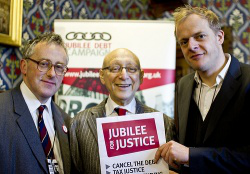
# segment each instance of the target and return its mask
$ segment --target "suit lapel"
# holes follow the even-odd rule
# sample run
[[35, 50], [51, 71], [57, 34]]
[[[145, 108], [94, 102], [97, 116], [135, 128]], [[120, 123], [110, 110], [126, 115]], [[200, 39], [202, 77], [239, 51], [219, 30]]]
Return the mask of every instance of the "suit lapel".
[[138, 114], [145, 113], [143, 105], [137, 98], [135, 98], [136, 102], [136, 114]]
[[100, 104], [96, 106], [91, 109], [91, 116], [89, 117], [87, 121], [88, 121], [88, 124], [95, 138], [96, 142], [98, 142], [97, 129], [96, 118], [98, 118], [105, 117], [106, 113], [105, 112], [105, 104], [107, 100], [106, 98], [105, 100], [100, 103]]
[[60, 146], [60, 151], [62, 156], [62, 160], [65, 174], [66, 173], [70, 173], [70, 152], [69, 147], [68, 134], [63, 131], [63, 126], [65, 126], [65, 125], [62, 114], [58, 109], [53, 101], [51, 104], [52, 112], [54, 120], [55, 129], [57, 137], [58, 137]]
[[[194, 84], [195, 83], [194, 78], [194, 74], [192, 75], [190, 75], [186, 81], [182, 83], [184, 83], [187, 85], [183, 86], [183, 88], [178, 90], [177, 96], [178, 103], [179, 105], [177, 106], [178, 108], [177, 114], [179, 115], [179, 139], [180, 143], [184, 144], [186, 132], [187, 123], [189, 110], [191, 97], [192, 97]], [[178, 87], [176, 88], [178, 89]]]
[[47, 173], [46, 159], [41, 143], [40, 139], [38, 135], [38, 132], [36, 128], [33, 120], [28, 108], [22, 95], [20, 89], [20, 87], [17, 87], [19, 88], [15, 88], [12, 92], [12, 96], [14, 101], [14, 108], [15, 112], [20, 116], [16, 119], [16, 121], [20, 128], [27, 141], [28, 144], [34, 155], [40, 164]]
[[207, 130], [205, 134], [204, 141], [204, 143], [207, 139], [212, 133], [224, 111], [232, 97], [234, 96], [240, 86], [240, 80], [237, 80], [240, 75], [241, 75], [240, 66], [239, 62], [234, 58], [232, 57], [230, 66], [228, 71], [223, 82], [223, 84], [218, 94], [213, 103], [213, 107], [212, 111], [213, 112], [208, 114], [212, 114], [208, 124]]

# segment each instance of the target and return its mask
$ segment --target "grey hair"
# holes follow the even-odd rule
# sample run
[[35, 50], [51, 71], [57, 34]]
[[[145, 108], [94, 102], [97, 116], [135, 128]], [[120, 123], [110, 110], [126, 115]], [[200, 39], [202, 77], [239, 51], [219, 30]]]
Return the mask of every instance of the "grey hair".
[[40, 35], [33, 39], [29, 41], [28, 42], [24, 47], [23, 50], [23, 57], [24, 59], [28, 58], [32, 57], [31, 56], [34, 52], [34, 48], [38, 43], [45, 42], [48, 44], [52, 44], [51, 43], [61, 46], [65, 51], [67, 56], [67, 64], [69, 60], [67, 50], [65, 46], [64, 42], [60, 35], [56, 34], [52, 32], [48, 32], [50, 33], [45, 33]]

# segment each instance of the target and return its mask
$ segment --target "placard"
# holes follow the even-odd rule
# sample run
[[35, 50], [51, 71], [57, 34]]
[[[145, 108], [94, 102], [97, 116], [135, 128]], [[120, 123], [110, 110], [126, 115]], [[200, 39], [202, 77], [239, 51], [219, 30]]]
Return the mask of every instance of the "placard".
[[101, 173], [104, 174], [110, 173], [111, 174], [126, 174], [130, 173], [139, 174], [148, 174], [152, 173], [157, 174], [169, 174], [169, 169], [168, 165], [162, 158], [155, 164], [153, 160], [158, 147], [166, 142], [165, 135], [164, 123], [163, 118], [163, 114], [159, 112], [153, 112], [155, 113], [150, 113], [131, 115], [111, 117], [97, 118], [98, 143], [99, 149], [101, 169]]

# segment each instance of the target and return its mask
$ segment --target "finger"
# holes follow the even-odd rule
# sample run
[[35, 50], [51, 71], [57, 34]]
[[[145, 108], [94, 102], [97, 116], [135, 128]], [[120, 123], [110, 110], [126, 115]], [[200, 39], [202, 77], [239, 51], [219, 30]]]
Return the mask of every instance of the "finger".
[[165, 145], [164, 143], [163, 145], [159, 147], [155, 154], [154, 162], [157, 163], [158, 161], [161, 156], [162, 150], [164, 149]]
[[169, 160], [169, 165], [176, 169], [178, 169], [179, 168], [177, 160], [170, 157]]
[[174, 144], [176, 143], [170, 142], [167, 148], [166, 148], [163, 150], [167, 149], [167, 151], [165, 155], [165, 158], [164, 158], [166, 162], [170, 165], [174, 167], [175, 167], [179, 168], [178, 167], [177, 159], [173, 153], [174, 148]]
[[[165, 161], [169, 164], [170, 160], [169, 162], [169, 150], [167, 150], [164, 155], [165, 156], [162, 156]], [[167, 149], [169, 149], [168, 147]]]
[[154, 161], [154, 163], [157, 163], [160, 157], [161, 153], [162, 152], [158, 150], [160, 149], [158, 149], [155, 154]]
[[167, 153], [164, 159], [165, 162], [169, 165], [176, 169], [180, 168], [179, 167], [177, 161], [169, 156], [169, 154]]
[[164, 158], [166, 154], [169, 150], [169, 148], [170, 144], [168, 143], [166, 143], [163, 150], [161, 152], [161, 156]]

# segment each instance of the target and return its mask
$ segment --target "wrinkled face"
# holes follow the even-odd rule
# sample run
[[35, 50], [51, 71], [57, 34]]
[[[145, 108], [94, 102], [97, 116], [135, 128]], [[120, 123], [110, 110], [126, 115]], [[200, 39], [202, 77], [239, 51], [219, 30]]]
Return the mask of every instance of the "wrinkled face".
[[[28, 87], [41, 103], [42, 103], [46, 102], [49, 98], [55, 94], [59, 88], [62, 82], [64, 76], [62, 75], [60, 76], [56, 74], [54, 70], [54, 66], [52, 66], [52, 68], [46, 72], [42, 72], [37, 69], [37, 63], [34, 62], [30, 60], [26, 60], [22, 59], [21, 62], [21, 71], [23, 75], [23, 79], [25, 83]], [[54, 64], [61, 63], [65, 65], [67, 64], [67, 56], [65, 51], [61, 46], [51, 43], [52, 44], [47, 44], [44, 42], [42, 42], [37, 44], [34, 48], [34, 52], [30, 58], [35, 60], [38, 61], [45, 59], [49, 60]]]
[[213, 30], [209, 26], [208, 21], [195, 14], [191, 14], [193, 15], [188, 16], [185, 20], [176, 27], [176, 36], [178, 41], [180, 45], [184, 56], [187, 62], [192, 68], [196, 70], [205, 72], [206, 71], [212, 71], [216, 68], [217, 64], [219, 65], [218, 61], [221, 61], [221, 56], [220, 52], [221, 46], [224, 40], [224, 35], [223, 31], [220, 31], [215, 34]]
[[100, 77], [102, 84], [104, 84], [108, 90], [113, 101], [117, 103], [119, 105], [126, 105], [130, 103], [134, 97], [135, 93], [138, 89], [143, 80], [143, 76], [144, 72], [141, 70], [139, 70], [139, 65], [139, 61], [135, 58], [134, 59], [133, 55], [119, 56], [119, 54], [118, 54], [113, 57], [108, 58], [106, 62], [105, 67], [111, 67], [115, 66], [126, 67], [137, 67], [138, 69], [135, 73], [130, 73], [124, 68], [119, 72], [117, 73], [110, 72], [109, 69], [101, 70], [100, 71]]

